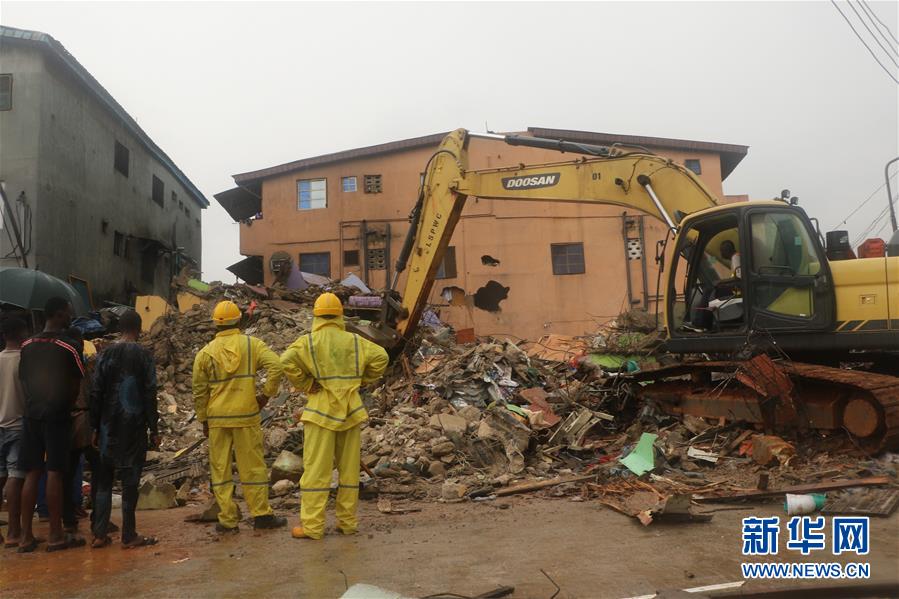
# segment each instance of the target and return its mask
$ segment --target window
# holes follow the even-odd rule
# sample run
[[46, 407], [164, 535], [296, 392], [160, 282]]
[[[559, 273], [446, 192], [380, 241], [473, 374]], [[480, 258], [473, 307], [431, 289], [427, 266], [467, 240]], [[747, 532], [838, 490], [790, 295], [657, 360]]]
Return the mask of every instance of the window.
[[301, 253], [299, 256], [299, 269], [304, 272], [330, 277], [330, 252], [319, 252], [317, 253]]
[[341, 178], [342, 192], [357, 192], [357, 180], [355, 176], [350, 176]]
[[178, 197], [177, 193], [173, 190], [171, 193], [171, 202], [176, 203], [174, 202], [178, 202]]
[[581, 274], [585, 272], [585, 267], [583, 243], [566, 243], [564, 244], [551, 244], [551, 253], [553, 274], [558, 275]]
[[114, 255], [119, 256], [124, 256], [124, 245], [125, 247], [124, 235], [118, 231], [114, 231], [114, 246], [113, 251]]
[[7, 74], [5, 75], [0, 75], [0, 111], [12, 110], [12, 75]]
[[697, 175], [702, 175], [700, 160], [698, 159], [687, 159], [685, 162], [685, 167]]
[[152, 181], [152, 197], [153, 201], [161, 207], [164, 205], [164, 182], [153, 174]]
[[810, 282], [822, 270], [814, 243], [803, 223], [795, 214], [783, 212], [753, 213], [750, 218], [752, 270], [756, 275], [753, 287], [753, 303], [762, 310], [793, 317], [812, 318], [815, 312], [814, 290]]
[[455, 246], [448, 246], [436, 274], [436, 279], [448, 279], [457, 277], [456, 257]]
[[382, 189], [382, 184], [381, 175], [364, 175], [364, 193], [381, 193]]
[[359, 266], [359, 250], [345, 250], [344, 253], [344, 261], [343, 259], [344, 266]]
[[300, 180], [297, 182], [298, 194], [298, 210], [318, 209], [327, 207], [327, 202], [326, 179], [310, 179], [308, 180]]
[[114, 169], [126, 177], [129, 177], [129, 171], [130, 153], [127, 147], [116, 140], [114, 151]]

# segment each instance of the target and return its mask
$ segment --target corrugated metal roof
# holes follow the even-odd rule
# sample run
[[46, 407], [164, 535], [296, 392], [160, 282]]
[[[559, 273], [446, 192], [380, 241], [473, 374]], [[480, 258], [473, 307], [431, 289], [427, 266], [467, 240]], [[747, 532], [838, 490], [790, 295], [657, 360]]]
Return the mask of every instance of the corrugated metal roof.
[[57, 58], [96, 96], [98, 101], [113, 113], [163, 166], [181, 183], [197, 204], [204, 208], [209, 207], [209, 202], [204, 195], [149, 136], [114, 98], [62, 44], [46, 33], [21, 29], [0, 25], [0, 43], [11, 40], [22, 42], [39, 44]]
[[242, 187], [237, 187], [213, 195], [234, 221], [239, 222], [247, 219], [261, 212], [261, 200], [259, 196]]
[[[747, 146], [698, 141], [590, 132], [570, 130], [529, 127], [527, 131], [530, 136], [606, 145], [616, 143], [646, 146], [648, 148], [712, 152], [719, 154], [721, 159], [722, 179], [727, 177], [747, 153]], [[316, 166], [321, 166], [352, 159], [367, 158], [400, 151], [438, 145], [448, 133], [439, 133], [430, 135], [327, 154], [294, 161], [271, 167], [233, 175], [234, 181], [239, 184], [255, 182], [268, 177]]]

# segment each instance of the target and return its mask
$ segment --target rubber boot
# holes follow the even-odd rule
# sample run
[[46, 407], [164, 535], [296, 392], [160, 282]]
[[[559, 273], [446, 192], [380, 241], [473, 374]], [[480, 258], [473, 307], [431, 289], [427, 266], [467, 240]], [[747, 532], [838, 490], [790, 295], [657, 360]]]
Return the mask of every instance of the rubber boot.
[[215, 529], [217, 533], [223, 534], [227, 534], [238, 533], [239, 529], [237, 526], [233, 527], [226, 527], [220, 523], [216, 523]]
[[293, 528], [291, 533], [293, 538], [298, 539], [311, 539], [318, 540], [318, 537], [312, 537], [307, 535], [304, 530], [302, 526], [297, 526]]
[[287, 518], [275, 516], [276, 515], [268, 514], [270, 515], [256, 516], [254, 519], [254, 529], [273, 529], [283, 527], [287, 525]]

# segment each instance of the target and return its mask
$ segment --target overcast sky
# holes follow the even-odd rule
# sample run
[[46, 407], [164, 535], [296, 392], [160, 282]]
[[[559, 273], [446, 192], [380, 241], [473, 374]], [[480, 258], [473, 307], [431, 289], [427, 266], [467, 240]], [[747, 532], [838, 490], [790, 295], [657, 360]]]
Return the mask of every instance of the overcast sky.
[[[464, 127], [474, 130], [520, 130], [533, 126], [691, 139], [749, 145], [749, 154], [725, 182], [725, 192], [766, 200], [787, 187], [830, 230], [882, 184], [884, 163], [897, 155], [898, 85], [877, 65], [830, 2], [502, 3], [24, 3], [3, 1], [1, 18], [4, 25], [43, 31], [58, 39], [112, 94], [206, 195], [213, 205], [203, 215], [204, 279], [234, 280], [224, 268], [238, 259], [238, 228], [211, 196], [234, 185], [229, 175], [315, 155]], [[887, 206], [883, 189], [848, 222], [852, 240]], [[897, 2], [870, 2], [869, 6], [897, 33]], [[881, 50], [869, 40], [883, 62], [892, 66]]]

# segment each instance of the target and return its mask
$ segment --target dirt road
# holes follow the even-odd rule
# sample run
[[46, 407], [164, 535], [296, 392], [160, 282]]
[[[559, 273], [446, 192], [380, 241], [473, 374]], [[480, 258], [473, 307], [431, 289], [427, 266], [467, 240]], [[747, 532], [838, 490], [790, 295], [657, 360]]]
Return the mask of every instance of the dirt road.
[[[236, 596], [338, 598], [349, 584], [368, 583], [415, 597], [442, 592], [474, 595], [502, 585], [514, 585], [517, 597], [550, 597], [556, 589], [539, 570], [543, 569], [563, 588], [558, 597], [629, 597], [663, 589], [682, 588], [741, 580], [741, 518], [750, 515], [784, 515], [776, 503], [715, 512], [712, 522], [644, 526], [597, 504], [532, 497], [518, 497], [502, 501], [446, 505], [421, 503], [422, 512], [402, 515], [379, 514], [373, 502], [363, 502], [361, 534], [351, 538], [329, 533], [322, 542], [292, 540], [287, 531], [256, 533], [244, 523], [241, 534], [219, 540], [209, 524], [184, 524], [183, 518], [197, 507], [138, 513], [139, 530], [160, 537], [159, 546], [123, 551], [117, 543], [100, 551], [83, 548], [52, 554], [19, 555], [7, 550], [0, 555], [0, 597], [112, 597], [130, 596], [179, 597]], [[871, 553], [868, 557], [874, 579], [899, 581], [899, 512], [888, 519], [872, 519]], [[803, 559], [800, 554], [782, 550], [786, 532], [782, 524], [780, 561], [859, 561], [826, 555]], [[759, 583], [747, 583], [744, 589], [759, 588]]]

